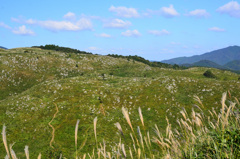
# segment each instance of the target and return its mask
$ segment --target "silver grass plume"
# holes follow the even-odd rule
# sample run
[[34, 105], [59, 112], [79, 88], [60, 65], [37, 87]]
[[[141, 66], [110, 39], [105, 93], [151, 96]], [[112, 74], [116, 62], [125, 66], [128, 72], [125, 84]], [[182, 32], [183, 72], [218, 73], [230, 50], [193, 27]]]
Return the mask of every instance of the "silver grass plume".
[[2, 134], [3, 141], [7, 154], [8, 158], [10, 159], [10, 155], [7, 144], [6, 133], [6, 128], [5, 124], [3, 125]]
[[26, 144], [24, 151], [25, 151], [26, 159], [29, 159], [29, 153], [28, 146]]
[[75, 141], [76, 155], [76, 159], [77, 159], [77, 139], [78, 127], [80, 120], [78, 119], [76, 124], [75, 131]]

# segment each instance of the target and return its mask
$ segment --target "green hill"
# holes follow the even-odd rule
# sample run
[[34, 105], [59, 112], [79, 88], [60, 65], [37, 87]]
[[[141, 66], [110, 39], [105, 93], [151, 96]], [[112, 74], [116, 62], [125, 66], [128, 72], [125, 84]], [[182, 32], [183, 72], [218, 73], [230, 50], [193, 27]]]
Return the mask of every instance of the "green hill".
[[240, 70], [240, 60], [233, 60], [235, 61], [231, 61], [224, 65], [224, 67], [226, 67], [232, 70]]
[[217, 50], [202, 54], [203, 55], [197, 55], [189, 57], [180, 57], [167, 60], [162, 61], [163, 63], [176, 64], [180, 65], [183, 64], [190, 64], [203, 60], [208, 60], [216, 63], [220, 65], [223, 65], [231, 61], [236, 60], [240, 60], [240, 47], [238, 46], [229, 46], [229, 47]]
[[214, 62], [207, 60], [202, 60], [197, 62], [196, 62], [192, 64], [187, 64], [186, 66], [186, 64], [183, 66], [192, 67], [197, 67], [195, 66], [199, 67], [203, 67], [214, 68], [225, 70], [227, 70], [230, 68], [222, 66]]
[[[13, 148], [19, 158], [25, 158], [24, 149], [25, 145], [29, 146], [30, 154], [30, 158], [36, 158], [40, 152], [43, 158], [50, 158], [50, 156], [58, 158], [61, 153], [62, 157], [71, 158], [75, 158], [76, 152], [74, 132], [77, 120], [80, 120], [78, 128], [78, 146], [77, 151], [79, 155], [88, 154], [92, 154], [93, 148], [96, 155], [98, 154], [98, 148], [102, 147], [107, 152], [116, 152], [120, 138], [126, 149], [129, 155], [129, 149], [132, 145], [132, 139], [130, 133], [140, 140], [139, 134], [140, 130], [149, 130], [149, 133], [152, 137], [155, 133], [153, 129], [155, 123], [161, 132], [165, 131], [167, 124], [166, 115], [173, 128], [178, 128], [177, 119], [182, 118], [181, 110], [185, 110], [189, 113], [194, 109], [200, 114], [198, 107], [199, 103], [194, 98], [196, 94], [203, 103], [202, 111], [209, 114], [209, 110], [216, 110], [216, 114], [221, 106], [221, 101], [222, 93], [229, 90], [229, 98], [240, 97], [239, 76], [232, 72], [210, 68], [217, 79], [206, 78], [203, 74], [209, 68], [191, 68], [183, 70], [179, 70], [168, 68], [153, 67], [138, 61], [131, 59], [89, 54], [84, 54], [67, 52], [37, 48], [16, 48], [2, 51], [0, 49], [0, 83], [1, 87], [0, 92], [0, 120], [1, 130], [4, 123], [7, 128], [7, 142], [10, 144], [15, 143]], [[134, 134], [122, 114], [122, 106], [128, 110], [132, 122]], [[141, 107], [144, 120], [147, 124], [142, 128], [137, 110]], [[93, 121], [97, 116], [97, 146], [94, 132]], [[162, 151], [156, 151], [158, 146], [150, 141], [154, 150], [147, 153], [155, 153], [160, 156]], [[4, 145], [0, 143], [0, 158], [6, 157]], [[119, 121], [124, 132], [123, 137], [115, 125]], [[52, 119], [51, 125], [55, 128], [54, 140], [50, 146], [53, 130], [49, 124]], [[134, 151], [132, 147], [133, 153], [137, 156], [138, 150]], [[147, 131], [143, 134], [147, 137]], [[53, 117], [57, 111], [56, 118]], [[145, 151], [148, 152], [146, 144]]]

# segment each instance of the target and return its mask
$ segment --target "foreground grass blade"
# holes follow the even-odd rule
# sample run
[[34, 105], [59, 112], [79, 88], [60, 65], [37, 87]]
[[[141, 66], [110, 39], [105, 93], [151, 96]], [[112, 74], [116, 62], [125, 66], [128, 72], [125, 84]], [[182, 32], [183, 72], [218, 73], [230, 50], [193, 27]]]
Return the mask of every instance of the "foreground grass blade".
[[10, 159], [10, 155], [7, 144], [6, 133], [6, 127], [7, 126], [3, 125], [2, 134], [3, 141], [5, 148], [5, 149], [7, 153], [8, 158]]

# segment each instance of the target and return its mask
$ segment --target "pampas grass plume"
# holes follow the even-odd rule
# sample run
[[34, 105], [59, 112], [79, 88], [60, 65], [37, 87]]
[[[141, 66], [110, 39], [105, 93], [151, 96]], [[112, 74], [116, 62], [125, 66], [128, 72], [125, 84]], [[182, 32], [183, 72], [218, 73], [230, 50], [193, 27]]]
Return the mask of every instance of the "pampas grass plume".
[[78, 127], [80, 120], [78, 119], [76, 124], [75, 131], [75, 141], [76, 155], [76, 159], [77, 159], [77, 137], [78, 131]]
[[12, 159], [17, 159], [17, 157], [13, 149], [12, 148], [14, 144], [14, 143], [10, 145], [10, 150]]
[[41, 154], [40, 152], [37, 159], [41, 159]]
[[7, 154], [8, 158], [10, 159], [10, 155], [7, 144], [6, 133], [6, 127], [7, 126], [3, 125], [2, 134], [3, 141]]
[[29, 153], [28, 146], [26, 144], [24, 151], [25, 151], [26, 159], [29, 159]]
[[118, 129], [121, 133], [123, 136], [123, 132], [121, 126], [119, 122], [118, 122], [114, 124]]
[[144, 124], [142, 112], [140, 106], [138, 109], [141, 122], [142, 122], [143, 128], [144, 126]]
[[134, 132], [133, 129], [130, 119], [128, 112], [123, 106], [122, 108], [122, 112], [127, 121], [127, 122], [129, 125], [132, 131]]
[[97, 145], [97, 138], [96, 129], [97, 121], [97, 117], [95, 117], [94, 120], [94, 131], [96, 143]]

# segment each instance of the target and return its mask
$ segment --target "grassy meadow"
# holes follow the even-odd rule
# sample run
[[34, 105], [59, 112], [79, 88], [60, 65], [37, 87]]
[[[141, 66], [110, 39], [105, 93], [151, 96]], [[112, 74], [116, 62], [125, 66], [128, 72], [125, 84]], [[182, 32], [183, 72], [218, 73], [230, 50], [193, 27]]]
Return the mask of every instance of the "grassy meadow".
[[[196, 67], [182, 70], [152, 67], [142, 63], [132, 60], [99, 55], [68, 53], [50, 50], [43, 50], [39, 48], [18, 48], [6, 50], [0, 49], [0, 128], [2, 135], [6, 133], [6, 137], [0, 138], [0, 158], [4, 158], [8, 154], [4, 144], [6, 139], [10, 157], [12, 148], [18, 158], [25, 158], [28, 151], [30, 158], [38, 158], [40, 153], [42, 158], [149, 158], [233, 158], [240, 155], [239, 150], [240, 139], [239, 122], [240, 75], [227, 71], [209, 68]], [[202, 75], [207, 69], [211, 71], [217, 78], [208, 78]]]

